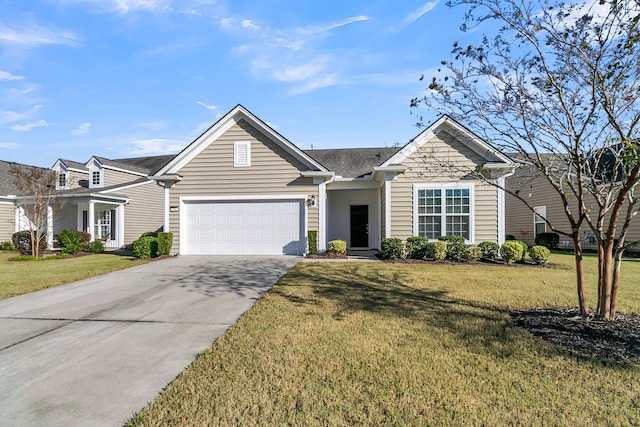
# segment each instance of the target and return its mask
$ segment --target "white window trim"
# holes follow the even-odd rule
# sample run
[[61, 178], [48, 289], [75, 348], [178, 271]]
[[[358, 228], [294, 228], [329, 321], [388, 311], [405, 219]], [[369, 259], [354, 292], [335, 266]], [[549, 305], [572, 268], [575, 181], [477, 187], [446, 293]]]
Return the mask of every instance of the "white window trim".
[[[102, 188], [104, 185], [104, 171], [100, 169], [96, 168], [97, 169], [92, 169], [90, 170], [89, 179], [89, 188]], [[95, 184], [93, 178], [94, 173], [98, 173], [100, 178], [98, 184]]]
[[[234, 144], [234, 167], [251, 167], [251, 141], [235, 141]], [[246, 163], [240, 162], [238, 156], [238, 148], [243, 146], [246, 147], [247, 153], [247, 159]]]
[[547, 225], [545, 221], [543, 220], [539, 222], [535, 220], [539, 217], [546, 218], [547, 215], [546, 210], [546, 205], [544, 206], [537, 206], [532, 209], [534, 209], [533, 218], [533, 228], [534, 240], [536, 236], [537, 237], [536, 229], [536, 225], [539, 223], [544, 223], [545, 233], [547, 232]]
[[[469, 191], [470, 206], [469, 219], [469, 239], [464, 241], [468, 244], [473, 244], [475, 241], [475, 194], [474, 190], [475, 184], [472, 182], [468, 183], [422, 183], [413, 185], [413, 235], [417, 236], [419, 231], [418, 212], [418, 190], [432, 190], [439, 189], [443, 190], [452, 189], [468, 189]], [[442, 223], [443, 231], [446, 231], [446, 208], [444, 205], [442, 211], [443, 220]]]
[[[56, 189], [60, 190], [65, 189], [67, 189], [69, 184], [69, 175], [68, 171], [61, 170], [57, 172], [56, 183]], [[64, 186], [60, 185], [60, 176], [63, 176], [64, 174], [65, 184]]]

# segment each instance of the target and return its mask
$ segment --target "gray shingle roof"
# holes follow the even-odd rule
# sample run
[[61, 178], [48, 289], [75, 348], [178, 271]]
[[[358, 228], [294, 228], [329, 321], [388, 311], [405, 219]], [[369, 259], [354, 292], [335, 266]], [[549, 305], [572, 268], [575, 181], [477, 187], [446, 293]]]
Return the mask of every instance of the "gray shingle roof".
[[63, 164], [69, 168], [84, 170], [88, 170], [87, 169], [84, 163], [82, 163], [66, 159], [59, 159]]
[[357, 178], [373, 172], [373, 168], [380, 165], [398, 151], [398, 148], [354, 148], [350, 149], [331, 149], [305, 150], [304, 152], [331, 171], [345, 178]]
[[160, 169], [166, 164], [173, 159], [177, 155], [174, 154], [170, 155], [164, 155], [132, 158], [116, 159], [114, 161], [125, 164], [141, 168], [146, 170], [148, 174], [152, 175]]
[[[0, 196], [15, 195], [19, 193], [19, 189], [15, 186], [13, 175], [9, 173], [10, 165], [15, 162], [9, 162], [0, 160]], [[28, 165], [18, 164], [18, 165], [29, 168], [49, 170], [48, 168], [42, 168]]]

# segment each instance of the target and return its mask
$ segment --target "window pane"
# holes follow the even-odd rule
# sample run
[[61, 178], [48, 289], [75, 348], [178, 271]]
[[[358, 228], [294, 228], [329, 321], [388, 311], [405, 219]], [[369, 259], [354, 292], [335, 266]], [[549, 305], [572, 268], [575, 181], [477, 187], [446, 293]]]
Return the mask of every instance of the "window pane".
[[545, 233], [546, 231], [546, 223], [542, 222], [542, 223], [537, 222], [535, 225], [535, 236], [540, 235], [538, 234]]
[[441, 236], [441, 217], [437, 216], [419, 216], [418, 235], [427, 237], [430, 239], [436, 239]]
[[459, 189], [446, 189], [446, 213], [463, 214], [468, 214], [470, 211], [470, 202], [469, 189]]
[[465, 237], [465, 239], [469, 239], [469, 216], [455, 216], [451, 215], [446, 217], [446, 235], [457, 235]]
[[418, 190], [418, 214], [437, 214], [441, 213], [441, 190]]

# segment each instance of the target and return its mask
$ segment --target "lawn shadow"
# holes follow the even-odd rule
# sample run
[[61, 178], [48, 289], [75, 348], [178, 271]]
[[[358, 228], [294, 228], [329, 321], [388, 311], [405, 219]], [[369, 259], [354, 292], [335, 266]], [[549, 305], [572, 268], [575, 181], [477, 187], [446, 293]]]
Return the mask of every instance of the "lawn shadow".
[[[322, 268], [296, 268], [289, 273], [280, 285], [272, 290], [295, 304], [317, 304], [323, 300], [331, 301], [336, 307], [332, 314], [333, 319], [340, 322], [352, 313], [365, 312], [396, 318], [403, 318], [420, 323], [424, 327], [448, 331], [456, 337], [459, 343], [469, 351], [479, 354], [489, 354], [498, 358], [516, 357], [531, 353], [531, 343], [525, 343], [528, 333], [513, 323], [510, 309], [494, 304], [458, 298], [453, 296], [445, 290], [415, 287], [411, 285], [411, 275], [401, 269], [369, 269], [366, 264], [351, 263], [345, 268], [331, 269], [330, 276], [323, 275]], [[562, 356], [587, 362], [608, 365], [607, 361], [588, 355], [572, 353], [558, 345], [535, 346], [536, 351], [548, 357]], [[312, 287], [312, 297], [304, 298], [287, 291], [288, 287], [298, 284]]]

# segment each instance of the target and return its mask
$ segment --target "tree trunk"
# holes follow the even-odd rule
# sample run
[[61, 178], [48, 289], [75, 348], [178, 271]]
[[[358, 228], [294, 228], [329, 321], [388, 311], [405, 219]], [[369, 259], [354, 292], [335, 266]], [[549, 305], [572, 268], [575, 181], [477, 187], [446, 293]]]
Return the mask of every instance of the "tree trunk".
[[576, 277], [577, 289], [579, 304], [580, 314], [585, 315], [588, 313], [588, 306], [586, 301], [585, 292], [585, 277], [583, 261], [583, 256], [579, 233], [574, 233], [573, 237], [576, 272]]
[[602, 283], [602, 289], [598, 296], [599, 302], [598, 300], [599, 311], [596, 313], [601, 317], [607, 320], [611, 320], [610, 313], [611, 306], [612, 278], [612, 260], [613, 256], [612, 252], [613, 246], [613, 238], [608, 235], [603, 249], [602, 258], [602, 266], [600, 270]]
[[609, 311], [609, 317], [611, 320], [615, 319], [616, 312], [616, 308], [618, 292], [618, 288], [622, 264], [623, 250], [619, 250], [615, 252], [614, 260], [613, 271], [611, 291], [611, 301]]

